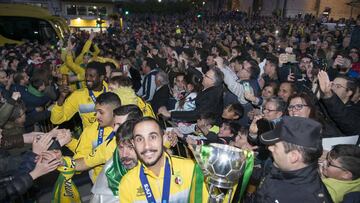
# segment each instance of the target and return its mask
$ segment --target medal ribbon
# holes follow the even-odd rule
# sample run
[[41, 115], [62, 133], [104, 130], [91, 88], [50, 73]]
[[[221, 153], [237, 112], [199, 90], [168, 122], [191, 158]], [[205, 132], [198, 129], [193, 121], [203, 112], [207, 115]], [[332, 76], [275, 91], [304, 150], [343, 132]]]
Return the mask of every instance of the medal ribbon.
[[[92, 90], [89, 90], [89, 95], [93, 102], [96, 103], [96, 98]], [[103, 92], [104, 94], [106, 91], [106, 89], [104, 85]]]
[[[98, 133], [98, 135], [97, 146], [101, 145], [103, 141], [104, 128], [102, 127], [100, 127]], [[106, 140], [110, 140], [115, 136], [115, 132], [113, 130], [109, 135]]]
[[[170, 193], [171, 173], [170, 165], [168, 159], [166, 158], [164, 173], [164, 180], [163, 185], [162, 198], [161, 203], [168, 203], [169, 201]], [[145, 193], [146, 197], [148, 203], [156, 203], [154, 196], [147, 178], [144, 172], [144, 168], [145, 167], [141, 166], [140, 171], [140, 179], [142, 186], [143, 189]]]

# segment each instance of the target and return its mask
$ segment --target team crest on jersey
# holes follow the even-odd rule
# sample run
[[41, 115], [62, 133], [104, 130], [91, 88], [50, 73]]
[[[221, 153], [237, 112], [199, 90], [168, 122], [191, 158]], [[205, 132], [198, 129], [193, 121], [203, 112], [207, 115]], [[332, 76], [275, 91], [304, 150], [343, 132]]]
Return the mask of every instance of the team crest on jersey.
[[136, 189], [137, 191], [136, 195], [137, 197], [141, 196], [145, 196], [145, 193], [142, 187], [141, 186]]

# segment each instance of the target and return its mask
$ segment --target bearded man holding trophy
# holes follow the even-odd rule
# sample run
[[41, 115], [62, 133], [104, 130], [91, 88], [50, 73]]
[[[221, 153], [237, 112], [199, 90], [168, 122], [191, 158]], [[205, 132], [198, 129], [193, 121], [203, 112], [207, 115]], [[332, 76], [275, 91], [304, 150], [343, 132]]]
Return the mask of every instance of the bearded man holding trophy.
[[[240, 187], [240, 197], [243, 195], [252, 172], [253, 164], [253, 152], [239, 149], [231, 146], [213, 143], [207, 146], [190, 146], [198, 165], [193, 160], [171, 155], [164, 151], [164, 146], [162, 141], [164, 133], [156, 120], [149, 118], [143, 118], [136, 123], [133, 132], [132, 143], [140, 161], [138, 166], [128, 172], [122, 179], [119, 185], [119, 196], [120, 202], [148, 202], [152, 203], [159, 202], [173, 203], [178, 202], [205, 203], [214, 203], [231, 202], [235, 192], [234, 188]], [[238, 182], [243, 174], [241, 185], [237, 186]]]

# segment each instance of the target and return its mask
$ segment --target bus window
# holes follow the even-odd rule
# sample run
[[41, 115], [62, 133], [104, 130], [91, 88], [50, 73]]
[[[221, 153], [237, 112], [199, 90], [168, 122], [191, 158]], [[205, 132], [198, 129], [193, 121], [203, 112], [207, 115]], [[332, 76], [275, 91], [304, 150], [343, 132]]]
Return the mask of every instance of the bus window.
[[52, 27], [47, 21], [35, 18], [27, 17], [0, 16], [0, 34], [5, 37], [14, 40], [22, 41], [20, 40], [26, 39], [32, 41], [36, 40], [42, 43], [46, 41], [55, 42], [57, 37], [55, 31]]

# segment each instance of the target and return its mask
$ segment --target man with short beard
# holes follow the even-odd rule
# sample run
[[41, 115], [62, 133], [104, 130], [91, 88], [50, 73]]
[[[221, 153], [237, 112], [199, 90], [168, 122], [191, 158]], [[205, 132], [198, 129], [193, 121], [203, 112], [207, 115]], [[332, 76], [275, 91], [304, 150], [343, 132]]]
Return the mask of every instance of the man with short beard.
[[96, 121], [95, 112], [95, 108], [96, 98], [101, 94], [108, 91], [107, 89], [107, 85], [104, 81], [105, 77], [105, 69], [104, 64], [97, 62], [92, 62], [87, 65], [85, 74], [86, 84], [86, 88], [81, 89], [77, 90], [70, 94], [70, 90], [68, 86], [64, 86], [60, 87], [60, 94], [56, 104], [54, 106], [51, 111], [51, 122], [54, 124], [60, 124], [71, 119], [78, 111], [82, 120], [83, 128], [87, 127]]
[[187, 159], [168, 155], [163, 149], [163, 137], [164, 133], [157, 121], [151, 118], [146, 117], [136, 122], [134, 126], [132, 142], [136, 153], [140, 162], [122, 178], [119, 187], [119, 198], [121, 203], [142, 202], [170, 202], [188, 202], [193, 171], [194, 171], [194, 161]]
[[138, 159], [131, 141], [133, 127], [135, 120], [129, 120], [124, 122], [120, 127], [116, 134], [117, 147], [114, 153], [113, 158], [109, 159], [105, 165], [97, 180], [92, 188], [92, 192], [94, 195], [91, 200], [91, 202], [96, 203], [115, 203], [119, 202], [118, 195], [118, 185], [121, 179], [127, 172], [129, 170], [135, 167], [138, 163]]

